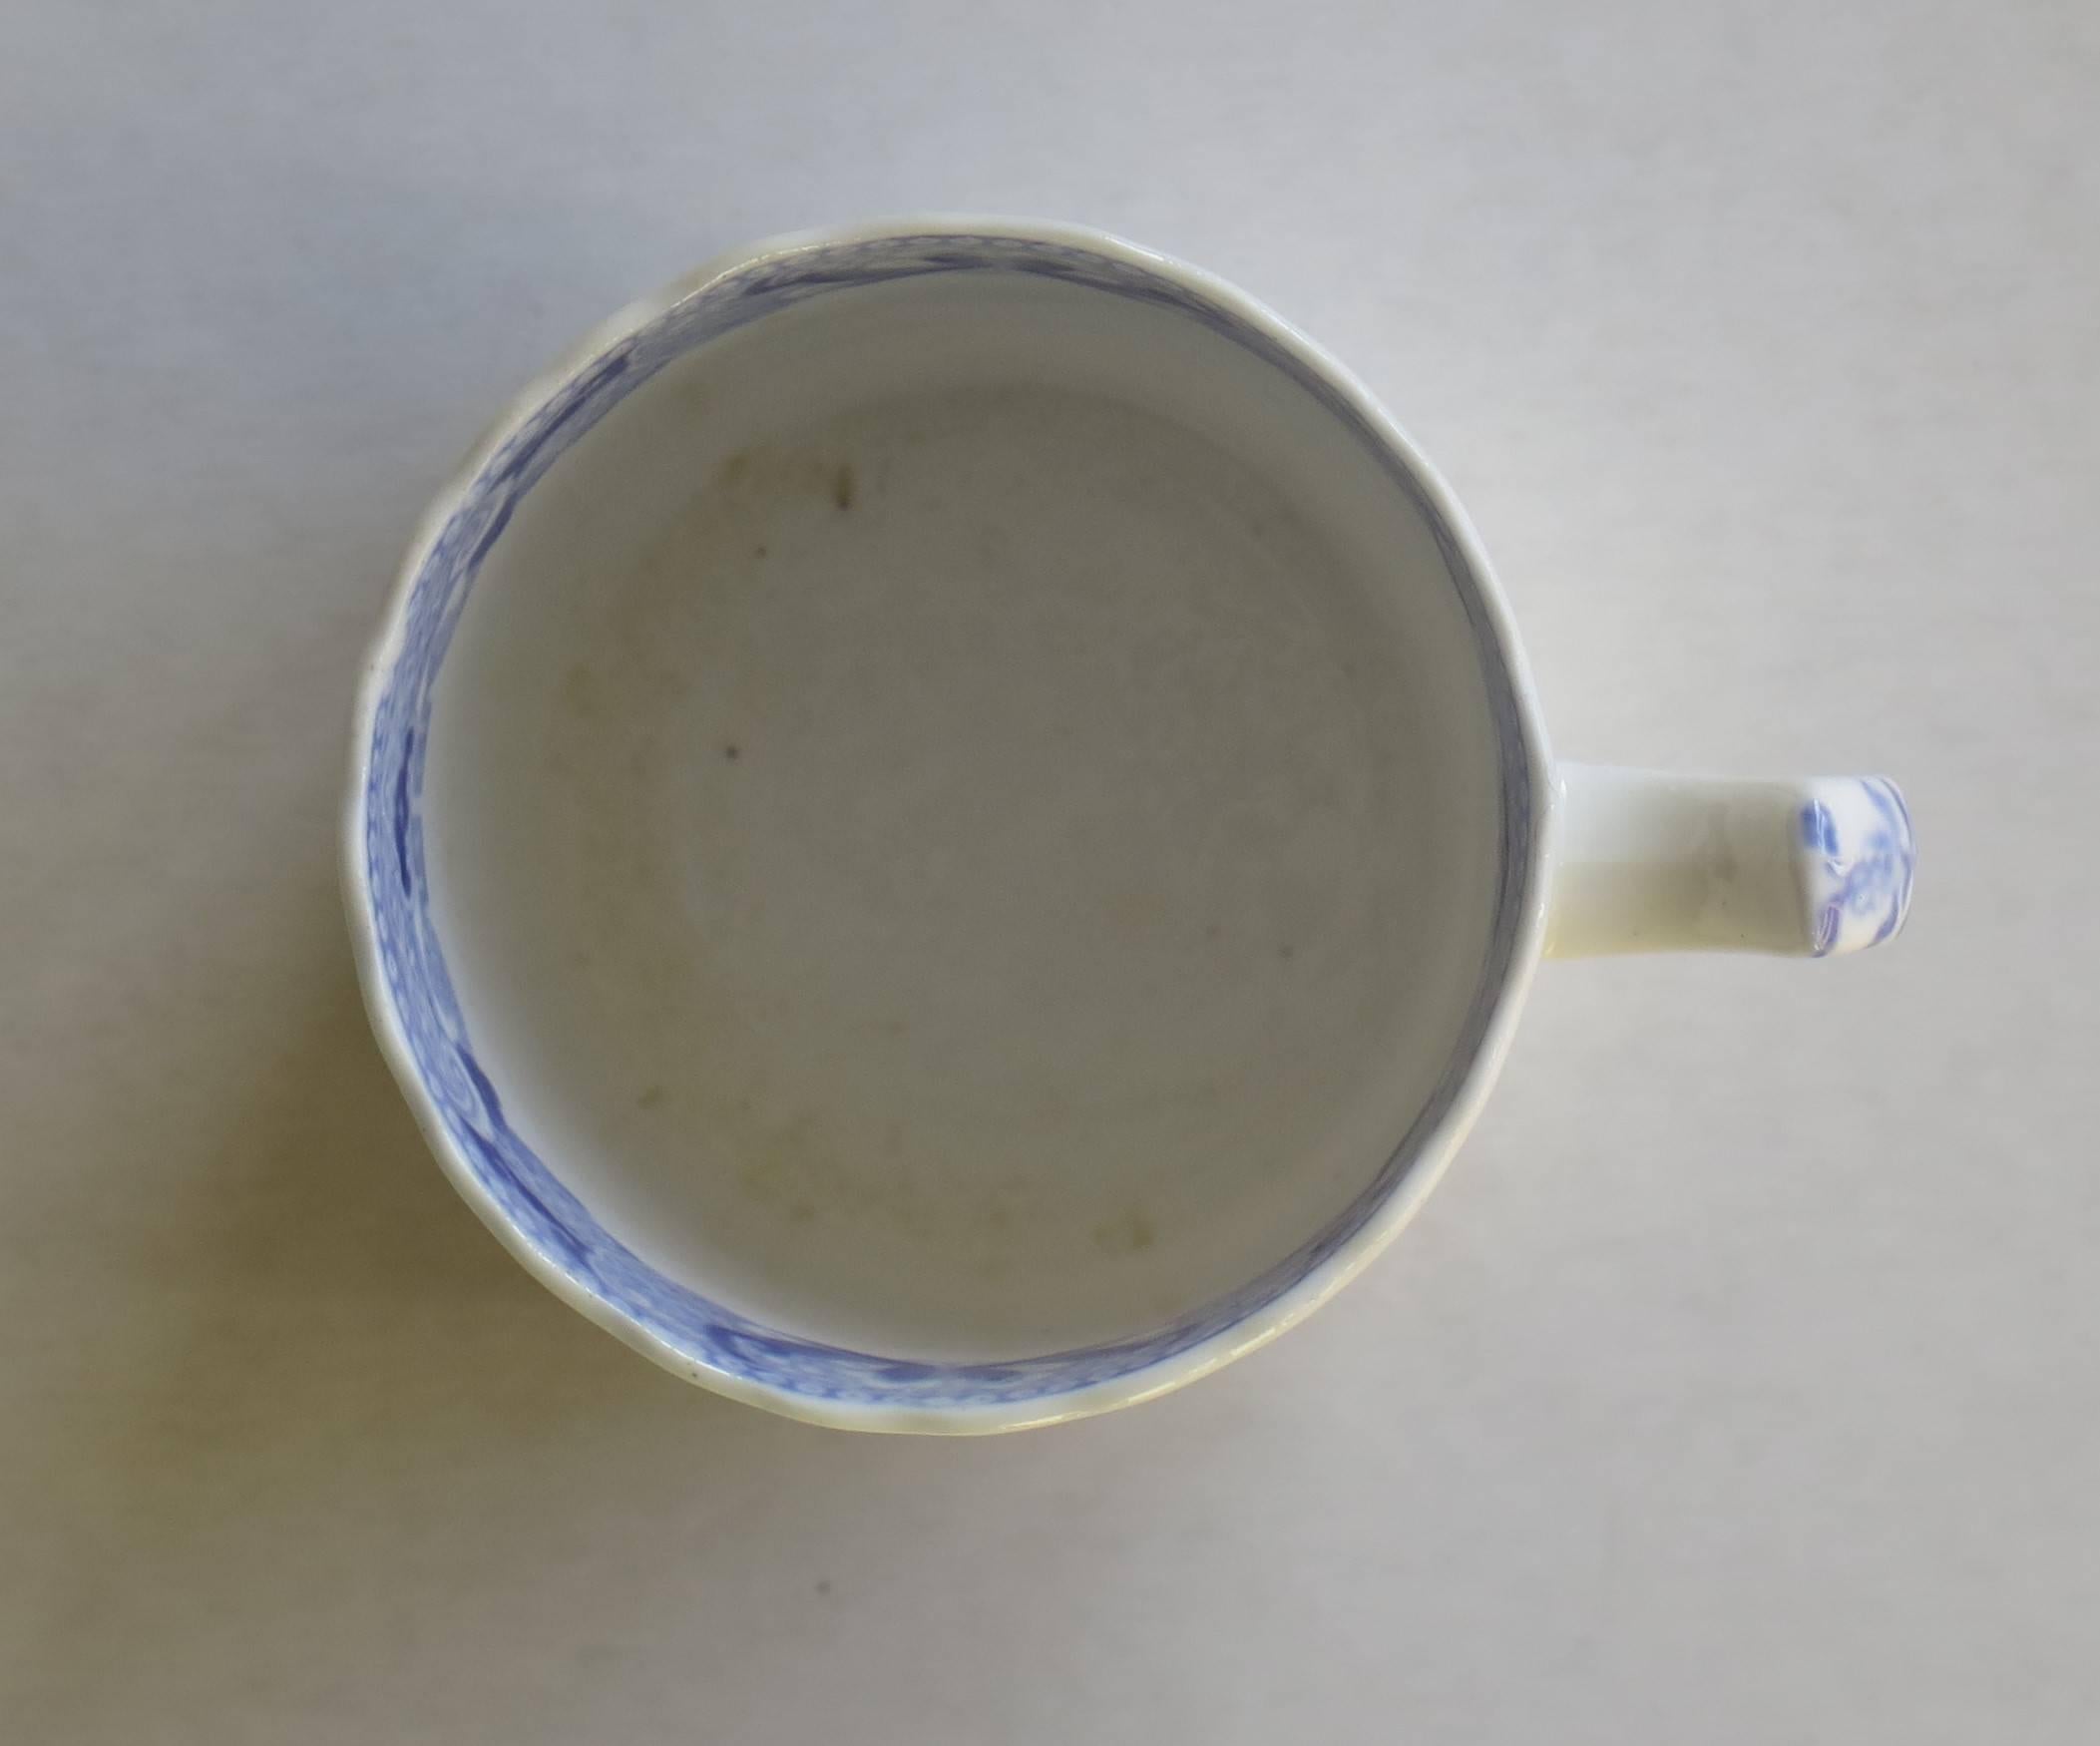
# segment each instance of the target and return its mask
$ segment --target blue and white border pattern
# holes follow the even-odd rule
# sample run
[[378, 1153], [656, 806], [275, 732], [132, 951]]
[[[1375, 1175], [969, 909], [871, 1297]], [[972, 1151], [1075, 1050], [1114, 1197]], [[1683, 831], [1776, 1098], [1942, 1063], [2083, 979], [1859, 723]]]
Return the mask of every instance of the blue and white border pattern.
[[[757, 1387], [822, 1402], [938, 1410], [1044, 1402], [1138, 1373], [1211, 1340], [1273, 1304], [1342, 1250], [1389, 1198], [1456, 1104], [1494, 1019], [1518, 949], [1531, 874], [1531, 768], [1511, 664], [1447, 514], [1356, 402], [1291, 348], [1201, 287], [1137, 261], [1060, 240], [1015, 235], [932, 232], [841, 240], [765, 257], [713, 280], [615, 341], [568, 377], [488, 458], [434, 538], [407, 594], [398, 649], [374, 709], [363, 802], [365, 883], [379, 974], [422, 1089], [481, 1189], [523, 1236], [581, 1289], [695, 1366]], [[499, 1091], [477, 1061], [433, 922], [421, 807], [434, 684], [478, 572], [527, 492], [600, 418], [671, 360], [749, 322], [816, 296], [913, 276], [985, 271], [1030, 273], [1164, 307], [1199, 321], [1282, 372], [1355, 435], [1414, 500], [1437, 536], [1474, 632], [1498, 736], [1502, 798], [1499, 890], [1488, 955], [1461, 1038], [1432, 1097], [1377, 1177], [1325, 1230], [1233, 1294], [1143, 1337], [1008, 1362], [938, 1364], [841, 1349], [758, 1324], [656, 1271], [609, 1233], [508, 1121]]]
[[1908, 809], [1897, 786], [1886, 777], [1820, 779], [1811, 783], [1799, 816], [1804, 896], [1810, 919], [1812, 952], [1818, 957], [1840, 955], [1882, 943], [1899, 931], [1907, 913], [1914, 875], [1915, 845]]

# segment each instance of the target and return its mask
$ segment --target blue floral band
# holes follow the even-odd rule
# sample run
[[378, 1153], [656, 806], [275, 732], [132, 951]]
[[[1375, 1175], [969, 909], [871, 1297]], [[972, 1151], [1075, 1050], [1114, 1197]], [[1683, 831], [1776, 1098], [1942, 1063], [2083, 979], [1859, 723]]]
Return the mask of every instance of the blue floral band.
[[[821, 243], [765, 257], [710, 281], [611, 344], [531, 412], [482, 467], [432, 541], [407, 594], [398, 652], [375, 704], [363, 805], [363, 861], [378, 972], [429, 1105], [490, 1202], [567, 1279], [700, 1370], [813, 1401], [944, 1410], [1043, 1401], [1134, 1375], [1210, 1341], [1273, 1305], [1352, 1241], [1441, 1131], [1488, 1033], [1517, 954], [1532, 856], [1531, 766], [1509, 662], [1447, 514], [1356, 401], [1273, 334], [1200, 286], [1141, 262], [1059, 240], [1016, 235], [923, 233]], [[1031, 273], [1163, 307], [1200, 322], [1282, 373], [1347, 428], [1411, 499], [1437, 538], [1472, 628], [1498, 736], [1501, 795], [1500, 875], [1489, 950], [1461, 1036], [1434, 1092], [1385, 1166], [1323, 1231], [1241, 1288], [1165, 1328], [1127, 1340], [1003, 1362], [940, 1364], [843, 1349], [758, 1324], [659, 1272], [611, 1235], [510, 1123], [497, 1088], [477, 1060], [433, 922], [421, 803], [433, 697], [448, 647], [481, 566], [527, 493], [608, 411], [675, 358], [753, 320], [816, 297], [892, 280], [967, 272]]]

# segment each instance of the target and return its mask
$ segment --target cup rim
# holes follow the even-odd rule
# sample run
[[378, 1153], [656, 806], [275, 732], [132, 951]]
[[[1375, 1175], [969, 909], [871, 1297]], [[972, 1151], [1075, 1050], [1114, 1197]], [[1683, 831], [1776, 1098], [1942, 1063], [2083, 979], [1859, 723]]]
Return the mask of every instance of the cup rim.
[[[1475, 1119], [1498, 1074], [1542, 950], [1546, 884], [1557, 808], [1548, 747], [1535, 692], [1505, 600], [1474, 529], [1445, 480], [1392, 416], [1338, 359], [1260, 301], [1206, 270], [1086, 225], [1006, 218], [934, 213], [793, 231], [726, 251], [598, 324], [516, 394], [483, 431], [417, 522], [359, 673], [340, 848], [344, 899], [360, 987], [377, 1042], [434, 1155], [461, 1196], [522, 1265], [562, 1300], [664, 1368], [717, 1393], [803, 1421], [841, 1429], [969, 1434], [1020, 1429], [1084, 1417], [1150, 1399], [1194, 1381], [1277, 1337], [1331, 1298], [1392, 1242], [1436, 1184]], [[1484, 963], [1479, 995], [1486, 1016], [1439, 1113], [1395, 1151], [1395, 1177], [1360, 1224], [1293, 1281], [1245, 1316], [1154, 1362], [1074, 1389], [1015, 1399], [935, 1404], [830, 1398], [764, 1381], [695, 1359], [593, 1289], [526, 1233], [487, 1188], [444, 1118], [387, 984], [375, 918], [368, 833], [377, 716], [407, 637], [410, 600], [441, 537], [507, 444], [596, 363], [677, 307], [730, 275], [806, 252], [898, 238], [1009, 239], [1068, 248], [1169, 279], [1254, 331], [1322, 386], [1408, 478], [1456, 572], [1483, 660], [1492, 663], [1510, 708], [1496, 730], [1502, 738], [1504, 891], [1497, 909], [1513, 929], [1498, 979]], [[1519, 854], [1509, 856], [1514, 820]]]

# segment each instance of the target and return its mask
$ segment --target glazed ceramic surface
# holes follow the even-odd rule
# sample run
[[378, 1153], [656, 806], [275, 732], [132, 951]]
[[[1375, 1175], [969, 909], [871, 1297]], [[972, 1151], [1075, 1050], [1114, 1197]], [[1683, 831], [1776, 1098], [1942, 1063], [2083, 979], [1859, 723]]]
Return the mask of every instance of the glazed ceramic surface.
[[1539, 957], [1676, 947], [1839, 953], [1890, 937], [1908, 904], [1912, 848], [1902, 799], [1881, 778], [1748, 782], [1554, 764], [1497, 591], [1470, 528], [1423, 458], [1340, 367], [1267, 311], [1207, 275], [1107, 237], [1059, 226], [938, 219], [786, 238], [705, 270], [605, 327], [500, 420], [418, 534], [362, 688], [345, 843], [349, 907], [375, 1027], [447, 1172], [517, 1256], [566, 1299], [658, 1361], [710, 1388], [800, 1417], [864, 1429], [987, 1432], [1139, 1401], [1223, 1363], [1312, 1309], [1389, 1240], [1443, 1168], [1488, 1089]]

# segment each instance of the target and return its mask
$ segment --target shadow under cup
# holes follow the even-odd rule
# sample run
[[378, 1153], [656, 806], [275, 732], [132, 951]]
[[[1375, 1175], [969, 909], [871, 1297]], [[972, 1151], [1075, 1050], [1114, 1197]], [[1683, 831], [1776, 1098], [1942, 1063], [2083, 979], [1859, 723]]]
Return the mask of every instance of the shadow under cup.
[[369, 761], [353, 826], [352, 894], [377, 942], [369, 974], [383, 1037], [461, 1189], [543, 1279], [660, 1361], [726, 1391], [847, 1423], [862, 1409], [1022, 1421], [1212, 1347], [1220, 1358], [1321, 1296], [1452, 1122], [1517, 961], [1531, 824], [1528, 765], [1505, 655], [1445, 512], [1354, 394], [1250, 304], [1159, 262], [1049, 236], [884, 233], [766, 254], [659, 305], [530, 400], [429, 529], [368, 687]]

